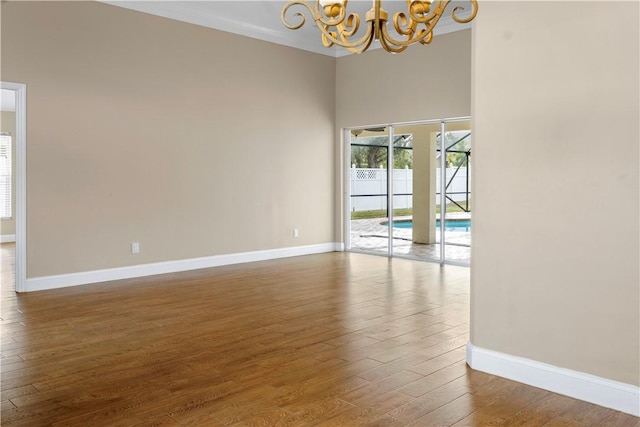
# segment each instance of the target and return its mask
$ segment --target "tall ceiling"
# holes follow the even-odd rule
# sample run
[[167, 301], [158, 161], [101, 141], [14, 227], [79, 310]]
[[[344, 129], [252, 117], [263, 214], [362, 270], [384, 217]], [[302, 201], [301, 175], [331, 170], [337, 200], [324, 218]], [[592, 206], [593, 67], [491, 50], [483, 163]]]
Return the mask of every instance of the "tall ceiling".
[[[297, 12], [302, 12], [306, 18], [306, 24], [298, 30], [288, 30], [281, 21], [281, 11], [287, 2], [279, 0], [189, 1], [128, 1], [104, 0], [105, 3], [146, 13], [186, 22], [237, 34], [335, 57], [350, 54], [347, 50], [340, 48], [326, 48], [321, 44], [320, 33], [306, 9], [300, 6], [292, 7], [287, 16], [289, 22], [296, 23], [300, 20], [293, 15]], [[437, 35], [469, 28], [471, 24], [457, 24], [450, 19], [451, 10], [457, 5], [468, 8], [468, 1], [453, 1], [438, 24], [434, 33]], [[361, 14], [362, 19], [361, 27], [365, 24], [364, 15], [371, 7], [371, 0], [350, 0], [347, 11]], [[391, 17], [397, 11], [406, 11], [406, 0], [384, 0], [382, 4]], [[380, 46], [372, 45], [372, 49]]]

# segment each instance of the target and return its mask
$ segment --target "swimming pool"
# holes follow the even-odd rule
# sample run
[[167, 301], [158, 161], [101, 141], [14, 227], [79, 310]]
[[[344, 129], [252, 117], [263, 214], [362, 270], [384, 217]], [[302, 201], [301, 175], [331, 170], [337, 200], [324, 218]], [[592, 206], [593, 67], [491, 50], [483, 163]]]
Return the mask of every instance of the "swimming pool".
[[[445, 231], [460, 231], [469, 232], [471, 225], [469, 219], [450, 219], [446, 221]], [[409, 229], [413, 228], [412, 220], [396, 220], [392, 223], [394, 228]], [[436, 228], [440, 229], [440, 220], [436, 220]], [[383, 221], [385, 222], [379, 223], [384, 226], [388, 226], [388, 221]]]

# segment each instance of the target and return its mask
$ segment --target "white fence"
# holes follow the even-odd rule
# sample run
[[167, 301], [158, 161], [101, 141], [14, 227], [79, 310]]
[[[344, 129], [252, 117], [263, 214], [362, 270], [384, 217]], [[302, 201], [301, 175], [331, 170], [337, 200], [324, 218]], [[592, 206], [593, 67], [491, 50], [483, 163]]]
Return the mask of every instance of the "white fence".
[[[387, 192], [387, 169], [360, 168], [351, 168], [351, 211], [383, 210], [387, 208], [386, 196]], [[413, 169], [393, 169], [393, 188], [394, 196], [393, 201], [394, 209], [412, 208], [413, 180]], [[450, 198], [459, 202], [466, 200], [467, 182], [467, 168], [460, 168], [446, 192]], [[446, 168], [447, 183], [455, 172], [456, 168]], [[436, 171], [436, 188], [440, 187], [440, 167]], [[440, 203], [440, 198], [437, 194], [435, 203]]]

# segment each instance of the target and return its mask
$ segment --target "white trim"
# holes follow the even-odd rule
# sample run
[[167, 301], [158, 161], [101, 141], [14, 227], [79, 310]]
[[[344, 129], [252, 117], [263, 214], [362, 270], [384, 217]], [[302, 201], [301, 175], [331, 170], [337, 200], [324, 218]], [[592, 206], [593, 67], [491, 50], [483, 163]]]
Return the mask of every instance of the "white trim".
[[275, 249], [213, 256], [122, 267], [51, 276], [27, 278], [27, 291], [36, 291], [60, 288], [108, 281], [126, 279], [207, 268], [235, 264], [321, 253], [337, 251], [340, 246], [339, 242], [322, 244]]
[[341, 138], [343, 159], [343, 180], [341, 188], [343, 199], [342, 213], [343, 221], [343, 241], [342, 248], [343, 250], [351, 248], [351, 187], [351, 131], [347, 128], [343, 128], [341, 131]]
[[562, 368], [528, 359], [518, 357], [477, 347], [468, 341], [467, 348], [467, 363], [471, 368], [571, 397], [636, 416], [640, 416], [640, 387], [611, 380], [584, 373]]
[[16, 292], [23, 292], [27, 290], [26, 277], [26, 260], [27, 256], [26, 245], [26, 144], [26, 84], [6, 82], [2, 81], [0, 84], [1, 89], [11, 90], [15, 92], [16, 110], [16, 133], [14, 141], [15, 147], [14, 153], [16, 160], [15, 174], [16, 178], [15, 199], [15, 211], [16, 229], [15, 240], [16, 244], [15, 263], [15, 288]]
[[0, 243], [8, 243], [15, 242], [16, 240], [16, 235], [14, 234], [8, 235], [10, 234], [5, 234], [7, 235], [0, 235]]

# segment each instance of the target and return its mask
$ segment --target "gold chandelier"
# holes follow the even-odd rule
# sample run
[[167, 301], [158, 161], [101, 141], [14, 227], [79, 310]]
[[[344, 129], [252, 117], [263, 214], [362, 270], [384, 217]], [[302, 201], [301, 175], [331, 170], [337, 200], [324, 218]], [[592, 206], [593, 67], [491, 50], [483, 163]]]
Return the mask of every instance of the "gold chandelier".
[[[335, 45], [343, 47], [354, 53], [360, 53], [368, 49], [374, 39], [379, 41], [383, 48], [389, 52], [396, 53], [403, 51], [410, 45], [417, 42], [424, 44], [431, 43], [433, 36], [433, 29], [444, 12], [451, 0], [406, 0], [407, 12], [396, 12], [393, 17], [393, 25], [397, 35], [392, 36], [389, 32], [386, 25], [390, 15], [381, 6], [381, 0], [372, 0], [372, 8], [365, 14], [366, 26], [366, 34], [352, 42], [350, 38], [356, 34], [360, 26], [360, 16], [355, 13], [346, 14], [348, 0], [315, 0], [313, 5], [305, 0], [292, 0], [285, 5], [282, 11], [282, 21], [287, 28], [294, 30], [302, 27], [306, 20], [302, 13], [297, 12], [293, 15], [301, 20], [298, 24], [290, 24], [285, 17], [291, 7], [297, 5], [304, 6], [310, 13], [316, 25], [321, 31], [323, 46], [328, 47]], [[467, 23], [475, 18], [478, 8], [477, 0], [470, 0], [471, 12], [467, 17], [461, 18], [456, 15], [465, 8], [459, 6], [454, 8], [451, 13], [452, 19], [458, 23]]]

